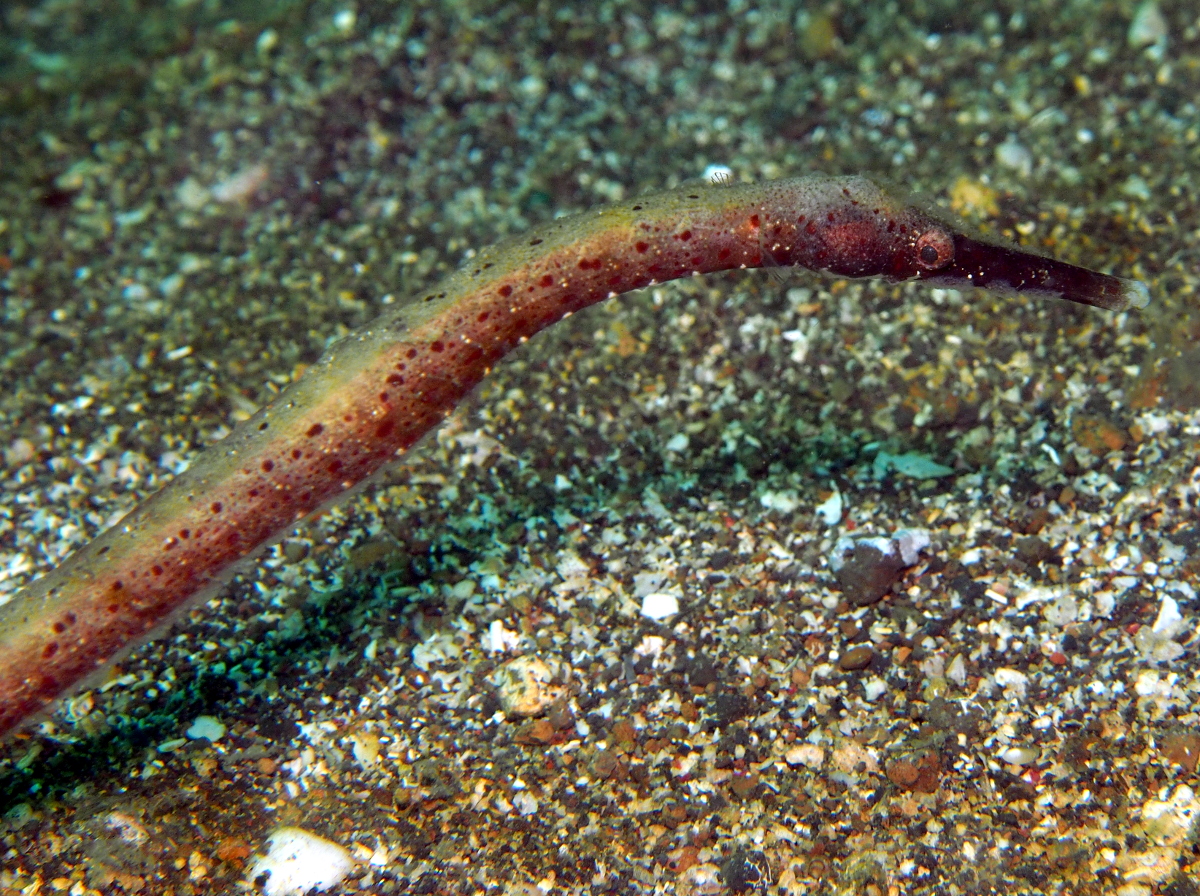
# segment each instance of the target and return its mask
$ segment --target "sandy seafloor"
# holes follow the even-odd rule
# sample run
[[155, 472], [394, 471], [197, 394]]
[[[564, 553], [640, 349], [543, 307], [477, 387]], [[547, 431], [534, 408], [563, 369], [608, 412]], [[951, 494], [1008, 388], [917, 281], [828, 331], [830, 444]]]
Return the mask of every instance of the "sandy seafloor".
[[[1200, 363], [1198, 303], [1200, 22], [1187, 3], [1006, 3], [986, 15], [963, 3], [776, 5], [253, 3], [49, 0], [5, 4], [0, 39], [0, 449], [0, 588], [6, 596], [129, 509], [316, 359], [328, 342], [458, 265], [470, 250], [563, 213], [700, 177], [713, 164], [746, 181], [799, 174], [873, 172], [955, 210], [976, 227], [1066, 259], [1148, 281], [1155, 301], [1144, 313], [1113, 314], [1056, 302], [833, 280], [801, 271], [711, 276], [649, 289], [577, 315], [515, 352], [443, 428], [373, 490], [300, 529], [163, 637], [125, 658], [104, 683], [1, 748], [0, 893], [237, 893], [271, 830], [293, 824], [345, 846], [358, 864], [334, 893], [1197, 894], [1200, 884], [1193, 820], [1197, 814]], [[885, 577], [877, 603], [834, 575], [839, 539], [893, 536], [908, 528], [931, 543]], [[554, 676], [528, 718], [502, 711], [498, 669], [521, 656]], [[674, 596], [681, 612], [659, 622], [640, 613], [646, 595]], [[200, 716], [216, 719], [215, 742], [185, 733]]]

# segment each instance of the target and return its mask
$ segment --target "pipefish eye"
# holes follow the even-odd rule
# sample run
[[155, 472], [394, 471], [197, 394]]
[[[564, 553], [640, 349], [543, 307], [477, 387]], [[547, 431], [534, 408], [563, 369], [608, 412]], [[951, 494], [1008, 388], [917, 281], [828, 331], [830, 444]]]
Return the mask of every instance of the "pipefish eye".
[[945, 230], [940, 228], [932, 228], [919, 235], [915, 243], [915, 258], [918, 265], [925, 270], [938, 270], [951, 262], [954, 257], [954, 245], [952, 236]]

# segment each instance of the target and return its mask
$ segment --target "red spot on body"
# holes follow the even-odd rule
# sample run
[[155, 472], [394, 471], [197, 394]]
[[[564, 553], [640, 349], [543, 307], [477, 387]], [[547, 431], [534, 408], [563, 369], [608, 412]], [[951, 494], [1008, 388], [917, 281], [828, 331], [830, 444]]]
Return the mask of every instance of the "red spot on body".
[[214, 514], [222, 512], [224, 506], [219, 502], [215, 502], [211, 505], [211, 509]]
[[639, 241], [635, 244], [635, 248], [638, 253], [645, 253], [649, 248], [649, 244], [643, 241]]
[[414, 348], [410, 348], [406, 354], [407, 358], [412, 359], [417, 358], [417, 350]]
[[274, 468], [274, 462], [268, 459], [263, 461], [261, 465], [261, 469], [265, 472], [270, 473]]
[[538, 284], [544, 288], [548, 288], [552, 286], [554, 282], [552, 275], [546, 274], [540, 280]]
[[319, 423], [313, 425], [307, 430], [306, 435], [309, 438], [313, 438], [320, 435], [324, 429], [323, 425]]
[[477, 321], [481, 323], [487, 321], [491, 312], [485, 311], [478, 314]]
[[293, 449], [291, 453], [292, 460], [300, 460], [303, 456], [303, 452], [299, 449]]
[[152, 565], [151, 570], [152, 574], [157, 577], [162, 575], [164, 571], [160, 565]]
[[179, 532], [181, 538], [185, 540], [191, 538], [191, 533], [189, 529], [184, 529]]
[[435, 353], [440, 353], [444, 350], [445, 346], [443, 342], [439, 340], [436, 340], [430, 344], [430, 349]]
[[48, 659], [54, 656], [58, 650], [58, 643], [51, 642], [43, 649], [42, 656], [44, 659]]
[[760, 219], [759, 215], [755, 214], [750, 216], [749, 221], [750, 226], [754, 228], [760, 228]]
[[390, 385], [398, 386], [403, 385], [405, 381], [404, 378], [396, 374], [392, 374], [387, 377], [386, 382]]
[[[686, 242], [690, 240], [692, 236], [691, 230], [685, 230], [678, 235], [679, 239]], [[757, 221], [754, 221], [754, 226], [757, 226]]]
[[340, 472], [343, 467], [343, 463], [339, 460], [332, 460], [327, 466], [328, 472], [335, 475]]
[[379, 424], [375, 431], [375, 437], [378, 439], [384, 439], [391, 435], [395, 428], [395, 421], [387, 420]]
[[499, 293], [501, 296], [506, 298], [512, 295], [513, 289], [511, 285], [506, 284], [500, 288]]
[[723, 248], [718, 251], [718, 258], [720, 261], [724, 261], [728, 259], [732, 254], [732, 250], [728, 248]]

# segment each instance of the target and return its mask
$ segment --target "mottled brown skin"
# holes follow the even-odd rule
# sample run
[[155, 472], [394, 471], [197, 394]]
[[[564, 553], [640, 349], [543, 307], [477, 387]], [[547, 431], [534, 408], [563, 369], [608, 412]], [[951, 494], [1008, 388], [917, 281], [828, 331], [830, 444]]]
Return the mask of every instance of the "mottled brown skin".
[[[1090, 296], [1067, 288], [1075, 275], [1109, 308], [1137, 303], [1142, 294], [1127, 282], [1014, 250], [971, 241], [925, 211], [895, 201], [867, 179], [817, 176], [756, 185], [686, 188], [557, 221], [540, 230], [487, 249], [439, 285], [336, 344], [304, 377], [219, 444], [200, 454], [189, 469], [118, 523], [0, 608], [0, 734], [8, 732], [101, 667], [131, 643], [151, 633], [228, 574], [233, 565], [389, 463], [439, 423], [509, 350], [569, 313], [630, 290], [692, 274], [769, 265], [796, 265], [837, 275], [1030, 289], [1088, 302]], [[1000, 270], [989, 281], [988, 252], [1000, 253]], [[969, 268], [956, 268], [955, 251], [968, 255]], [[1046, 270], [1059, 279], [1046, 285]]]

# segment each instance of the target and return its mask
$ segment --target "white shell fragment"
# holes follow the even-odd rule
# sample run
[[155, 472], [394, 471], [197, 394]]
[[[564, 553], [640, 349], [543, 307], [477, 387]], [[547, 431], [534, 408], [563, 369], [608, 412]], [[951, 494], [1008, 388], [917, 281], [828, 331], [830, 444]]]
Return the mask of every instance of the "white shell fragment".
[[225, 725], [217, 719], [211, 716], [202, 715], [197, 717], [185, 733], [188, 738], [194, 740], [206, 739], [214, 743], [220, 740], [225, 734], [227, 730]]
[[1144, 660], [1157, 663], [1168, 662], [1179, 658], [1184, 652], [1183, 646], [1173, 640], [1186, 629], [1187, 625], [1179, 609], [1178, 603], [1172, 598], [1164, 595], [1155, 621], [1152, 626], [1143, 626], [1134, 637], [1135, 646]]
[[547, 663], [535, 656], [522, 656], [498, 666], [493, 676], [501, 706], [506, 715], [517, 718], [535, 716], [543, 712], [562, 696], [563, 689], [551, 683], [554, 673]]
[[253, 882], [262, 876], [267, 875], [262, 891], [269, 896], [302, 896], [307, 893], [323, 891], [341, 882], [353, 867], [354, 861], [349, 852], [338, 844], [296, 827], [277, 828], [267, 839], [267, 854], [254, 857], [247, 873], [248, 880]]

